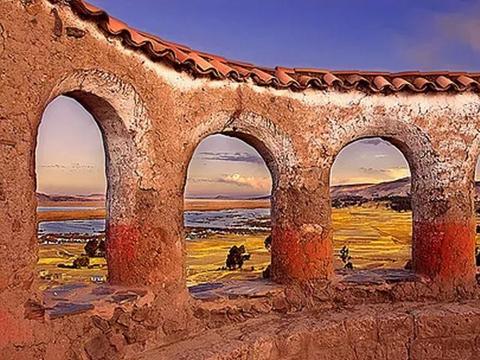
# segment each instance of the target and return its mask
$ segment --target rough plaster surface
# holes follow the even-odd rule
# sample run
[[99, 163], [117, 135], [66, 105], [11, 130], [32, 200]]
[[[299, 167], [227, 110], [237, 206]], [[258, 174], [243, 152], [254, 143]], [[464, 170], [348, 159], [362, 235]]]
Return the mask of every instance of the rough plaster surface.
[[[74, 348], [85, 349], [85, 341], [105, 344], [105, 338], [97, 338], [89, 316], [51, 322], [28, 319], [29, 304], [42, 301], [36, 290], [34, 267], [37, 258], [35, 180], [35, 152], [37, 129], [45, 107], [55, 97], [63, 94], [75, 98], [93, 114], [102, 131], [106, 145], [108, 185], [108, 261], [111, 280], [117, 284], [150, 286], [157, 296], [148, 309], [153, 334], [148, 341], [134, 341], [128, 345], [168, 342], [185, 335], [198, 323], [192, 320], [192, 306], [185, 288], [185, 250], [183, 228], [183, 191], [188, 165], [195, 148], [206, 136], [216, 133], [239, 137], [255, 147], [266, 160], [274, 180], [272, 213], [273, 221], [272, 271], [276, 282], [290, 284], [333, 279], [331, 211], [329, 193], [329, 177], [332, 164], [343, 147], [357, 139], [378, 136], [389, 141], [401, 150], [409, 163], [412, 175], [413, 220], [413, 262], [415, 271], [443, 288], [464, 289], [475, 283], [474, 248], [473, 184], [475, 164], [480, 152], [480, 102], [478, 94], [403, 94], [388, 95], [348, 92], [307, 90], [301, 93], [257, 87], [251, 84], [195, 79], [164, 64], [154, 63], [140, 53], [125, 49], [119, 41], [107, 37], [92, 24], [77, 18], [63, 2], [5, 0], [0, 3], [0, 78], [2, 100], [0, 104], [0, 289], [0, 322], [3, 332], [0, 346], [11, 359], [46, 356], [62, 358]], [[128, 339], [122, 328], [112, 342]]]
[[327, 315], [321, 312], [307, 312], [294, 315], [268, 315], [260, 319], [250, 320], [242, 324], [208, 331], [188, 340], [133, 356], [130, 359], [196, 359], [200, 360], [255, 359], [336, 360], [355, 359], [396, 360], [469, 360], [478, 359], [480, 315], [477, 303], [440, 305], [420, 305], [413, 302], [396, 306], [358, 306], [342, 311], [332, 311]]

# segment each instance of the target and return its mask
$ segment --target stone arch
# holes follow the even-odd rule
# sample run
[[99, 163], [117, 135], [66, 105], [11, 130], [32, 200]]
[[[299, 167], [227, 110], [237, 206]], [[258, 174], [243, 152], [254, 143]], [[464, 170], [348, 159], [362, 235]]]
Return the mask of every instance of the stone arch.
[[[272, 189], [279, 185], [280, 179], [289, 174], [287, 173], [296, 167], [297, 161], [290, 137], [272, 121], [265, 117], [256, 113], [246, 111], [240, 112], [225, 112], [212, 113], [192, 131], [192, 137], [189, 142], [186, 157], [184, 163], [189, 164], [196, 148], [206, 137], [217, 134], [221, 134], [237, 138], [245, 142], [257, 150], [264, 160], [271, 173], [273, 184]], [[186, 179], [186, 172], [185, 170], [182, 186], [182, 191], [185, 187]]]
[[[100, 129], [105, 147], [107, 187], [107, 220], [106, 224], [107, 242], [107, 255], [110, 283], [142, 283], [143, 279], [138, 276], [139, 269], [133, 270], [139, 238], [139, 230], [131, 221], [136, 218], [137, 189], [140, 179], [145, 182], [149, 179], [143, 175], [142, 169], [149, 167], [148, 161], [141, 149], [149, 149], [144, 136], [150, 125], [145, 105], [133, 86], [123, 81], [115, 75], [99, 70], [79, 70], [62, 78], [55, 86], [44, 103], [45, 108], [54, 99], [61, 95], [75, 99], [92, 115]], [[34, 126], [37, 133], [41, 115]], [[35, 159], [31, 167], [35, 168]]]
[[[387, 136], [368, 136], [364, 137], [361, 137], [352, 141], [348, 142], [336, 155], [331, 166], [329, 168], [328, 180], [330, 189], [332, 186], [332, 180], [334, 179], [333, 172], [334, 165], [338, 165], [337, 160], [339, 157], [340, 153], [350, 145], [355, 144], [364, 140], [373, 139], [380, 139], [389, 144], [390, 146], [395, 148], [402, 155], [404, 164], [406, 163], [408, 169], [410, 173], [410, 178], [408, 182], [411, 186], [411, 178], [412, 158], [404, 154], [409, 150], [408, 145], [407, 145], [396, 138], [392, 138]], [[404, 255], [398, 256], [399, 254], [394, 258], [391, 259], [397, 264], [395, 267], [402, 266], [402, 267], [411, 262], [411, 255], [412, 251], [409, 249], [407, 258], [404, 258]], [[407, 237], [399, 236], [403, 234], [398, 233], [394, 235], [396, 237], [398, 236], [406, 242], [400, 241], [400, 244], [396, 244], [392, 243], [392, 247], [388, 249], [392, 250], [396, 245], [400, 245], [408, 247], [409, 243], [413, 238], [412, 233]], [[356, 211], [348, 211], [352, 217], [350, 221], [355, 224], [362, 215], [358, 215]], [[372, 245], [378, 241], [385, 241], [379, 230], [379, 234], [372, 239]], [[374, 209], [370, 214], [369, 212], [367, 216], [374, 219], [376, 215], [381, 213], [379, 209]], [[347, 242], [342, 245], [352, 246], [352, 253], [356, 252], [356, 247], [355, 240], [350, 244], [348, 240]], [[358, 151], [354, 154], [350, 153], [350, 156], [353, 155], [353, 159], [362, 161], [357, 156], [367, 151]], [[341, 233], [343, 229], [334, 228], [333, 224], [336, 222], [332, 220], [332, 235], [338, 234], [337, 232], [339, 229]], [[335, 207], [334, 202], [331, 198], [330, 204], [332, 211], [331, 213], [335, 214]], [[413, 231], [413, 222], [411, 218], [408, 224], [409, 231]], [[359, 265], [355, 259], [357, 255], [352, 255], [354, 260], [353, 259], [353, 263], [356, 269]], [[379, 170], [378, 165], [370, 164], [368, 165], [373, 167], [377, 170]], [[376, 223], [375, 226], [371, 225], [374, 228], [381, 228], [381, 224]], [[353, 174], [358, 175], [359, 168], [356, 168]], [[363, 205], [354, 205], [359, 207], [358, 213], [362, 213], [360, 209]], [[357, 235], [362, 235], [360, 227]], [[375, 158], [372, 153], [370, 160]], [[391, 154], [386, 157], [391, 158], [392, 156]], [[351, 195], [356, 196], [355, 191]], [[369, 254], [361, 255], [364, 256], [369, 256]], [[415, 214], [415, 210], [413, 210], [412, 214]], [[334, 236], [332, 236], [332, 241], [333, 243]], [[401, 249], [402, 253], [405, 248], [404, 248]], [[411, 156], [411, 152], [407, 154]], [[381, 167], [383, 172], [384, 167]], [[401, 180], [398, 178], [394, 180]], [[390, 264], [386, 266], [391, 267]], [[387, 179], [382, 181], [388, 181]], [[401, 259], [404, 262], [400, 262]], [[371, 149], [368, 153], [370, 154]], [[352, 158], [349, 159], [351, 162]], [[380, 249], [376, 249], [378, 250], [383, 251]], [[379, 254], [377, 252], [376, 256]], [[330, 190], [329, 195], [330, 197]], [[408, 240], [409, 242], [405, 241]]]
[[191, 139], [188, 145], [184, 165], [183, 183], [181, 187], [183, 195], [185, 189], [188, 166], [197, 147], [204, 139], [211, 135], [220, 134], [240, 139], [255, 149], [264, 160], [270, 172], [272, 180], [271, 210], [272, 244], [272, 265], [275, 269], [277, 243], [275, 239], [276, 228], [280, 228], [284, 204], [280, 199], [283, 187], [293, 175], [297, 166], [297, 161], [292, 142], [289, 136], [274, 122], [256, 113], [245, 111], [241, 112], [221, 112], [211, 115], [203, 121], [192, 132]]
[[443, 156], [436, 151], [428, 133], [410, 121], [374, 117], [363, 121], [353, 127], [348, 135], [343, 137], [334, 148], [331, 165], [341, 149], [348, 144], [358, 140], [373, 137], [379, 137], [391, 143], [399, 149], [406, 159], [409, 165], [411, 174], [412, 217], [412, 261], [415, 272], [433, 279], [437, 278], [448, 281], [457, 278], [457, 271], [466, 273], [470, 272], [465, 265], [468, 261], [464, 260], [464, 255], [468, 252], [470, 237], [467, 233], [470, 226], [458, 221], [456, 213], [451, 211], [449, 188], [445, 187], [449, 182], [449, 173], [445, 170]]
[[367, 119], [364, 116], [361, 121], [351, 125], [350, 131], [341, 136], [332, 146], [332, 155], [329, 161], [329, 173], [334, 161], [341, 150], [349, 144], [362, 139], [366, 139], [374, 137], [379, 137], [395, 146], [404, 156], [409, 166], [411, 174], [411, 182], [412, 204], [414, 216], [413, 221], [415, 221], [417, 216], [421, 214], [422, 209], [428, 201], [432, 189], [432, 185], [436, 183], [436, 176], [438, 176], [438, 160], [439, 156], [433, 147], [430, 138], [427, 133], [415, 124], [393, 118], [386, 118], [379, 116], [373, 116]]

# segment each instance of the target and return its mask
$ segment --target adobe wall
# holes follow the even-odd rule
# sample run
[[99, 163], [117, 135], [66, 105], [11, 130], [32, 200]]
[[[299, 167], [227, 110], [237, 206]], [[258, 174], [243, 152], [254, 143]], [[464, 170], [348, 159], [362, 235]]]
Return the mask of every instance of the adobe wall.
[[480, 314], [477, 303], [438, 305], [422, 305], [409, 303], [397, 306], [360, 306], [341, 311], [333, 311], [328, 314], [317, 312], [304, 313], [297, 316], [291, 315], [272, 315], [261, 319], [251, 320], [239, 326], [225, 328], [221, 334], [217, 331], [202, 332], [198, 337], [143, 353], [131, 358], [140, 360], [181, 359], [216, 360], [252, 359], [259, 360], [275, 359], [290, 360], [305, 360], [309, 359], [322, 360], [368, 359], [383, 360], [474, 360], [479, 358], [480, 344], [479, 330], [480, 324]]
[[[474, 169], [479, 153], [480, 103], [477, 94], [426, 94], [404, 93], [386, 95], [351, 92], [308, 90], [301, 92], [263, 88], [252, 84], [194, 78], [165, 64], [155, 63], [139, 52], [128, 49], [117, 40], [107, 37], [94, 25], [80, 19], [62, 2], [5, 0], [0, 3], [0, 57], [2, 101], [0, 107], [0, 313], [5, 335], [0, 341], [0, 349], [7, 347], [12, 354], [34, 343], [43, 344], [49, 328], [59, 333], [74, 320], [41, 322], [25, 319], [24, 306], [28, 299], [41, 303], [41, 296], [36, 290], [34, 267], [37, 258], [35, 180], [35, 151], [37, 130], [44, 109], [53, 98], [62, 94], [74, 97], [93, 114], [102, 130], [107, 148], [109, 193], [108, 264], [111, 283], [151, 287], [157, 297], [151, 304], [157, 319], [175, 318], [178, 330], [185, 327], [191, 311], [185, 285], [185, 248], [183, 235], [183, 192], [188, 165], [195, 148], [203, 138], [214, 133], [223, 133], [241, 138], [255, 146], [266, 160], [274, 178], [272, 268], [275, 281], [286, 283], [331, 279], [333, 275], [333, 259], [329, 175], [334, 159], [345, 145], [360, 138], [380, 136], [390, 141], [403, 152], [411, 167], [414, 215], [413, 258], [415, 271], [447, 286], [471, 286], [475, 279], [474, 252], [473, 183]], [[81, 336], [69, 334], [62, 344], [56, 344], [59, 355]], [[93, 328], [88, 318], [76, 320], [86, 333]], [[45, 345], [38, 345], [39, 353], [45, 352]]]

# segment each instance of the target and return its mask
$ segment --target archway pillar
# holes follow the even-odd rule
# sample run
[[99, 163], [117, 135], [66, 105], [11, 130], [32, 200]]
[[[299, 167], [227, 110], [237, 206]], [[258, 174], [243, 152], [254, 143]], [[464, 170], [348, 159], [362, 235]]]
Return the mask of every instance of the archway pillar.
[[[181, 216], [180, 210], [172, 211], [177, 191], [170, 179], [179, 170], [170, 166], [173, 160], [168, 158], [169, 150], [164, 153], [158, 149], [163, 149], [156, 141], [151, 111], [141, 95], [133, 85], [114, 74], [98, 69], [76, 70], [62, 78], [50, 92], [45, 104], [60, 95], [70, 96], [79, 102], [95, 119], [102, 133], [105, 147], [108, 185], [107, 194], [107, 257], [109, 282], [116, 285], [147, 286], [160, 290], [165, 289], [175, 294], [177, 290], [184, 291], [183, 286], [184, 273], [182, 265], [183, 253], [179, 240], [181, 231], [177, 225]], [[181, 208], [181, 202], [173, 209]]]
[[[412, 254], [414, 271], [418, 274], [426, 276], [436, 282], [457, 286], [474, 284], [476, 271], [475, 264], [475, 221], [473, 209], [473, 188], [467, 176], [458, 177], [452, 168], [451, 171], [443, 171], [426, 179], [417, 179], [416, 184], [413, 184], [412, 203], [415, 208], [413, 223], [413, 245]], [[444, 164], [443, 168], [448, 168], [448, 164]]]
[[282, 283], [295, 282], [299, 283], [332, 278], [333, 272], [333, 253], [330, 199], [328, 180], [328, 171], [324, 169], [314, 168], [299, 170], [290, 181], [276, 189], [273, 195], [272, 212], [272, 270], [273, 280]]

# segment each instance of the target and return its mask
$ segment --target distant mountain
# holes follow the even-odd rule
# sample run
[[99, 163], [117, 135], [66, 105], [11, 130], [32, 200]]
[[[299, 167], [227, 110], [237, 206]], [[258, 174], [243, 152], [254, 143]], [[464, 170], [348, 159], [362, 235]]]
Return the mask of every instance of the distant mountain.
[[[372, 200], [380, 198], [397, 197], [405, 197], [410, 196], [410, 177], [406, 177], [400, 179], [374, 184], [368, 183], [358, 184], [336, 185], [331, 187], [331, 196], [332, 200], [353, 197], [363, 198], [367, 200]], [[74, 201], [78, 202], [101, 201], [105, 201], [105, 194], [75, 195], [53, 195], [42, 193], [36, 193], [39, 202], [59, 202]], [[218, 195], [213, 197], [200, 196], [196, 197], [189, 197], [189, 199], [212, 200], [269, 200], [271, 195], [247, 196]], [[476, 199], [480, 200], [480, 182], [476, 182]]]
[[190, 196], [186, 197], [186, 199], [191, 200], [268, 200], [270, 199], [270, 195], [261, 195], [257, 196], [243, 195], [226, 195], [208, 196], [204, 196], [198, 195], [200, 196]]
[[[395, 196], [398, 197], [405, 197], [410, 196], [411, 186], [410, 177], [407, 177], [399, 179], [375, 184], [362, 184], [342, 185], [332, 186], [331, 191], [332, 200], [349, 197], [360, 197], [369, 200], [380, 198], [386, 198]], [[476, 182], [476, 200], [480, 199], [480, 182]]]
[[269, 200], [271, 199], [271, 195], [262, 195], [264, 196], [250, 197], [249, 196], [248, 200]]
[[105, 195], [103, 194], [76, 195], [53, 195], [42, 193], [36, 193], [37, 199], [40, 203], [45, 202], [67, 202], [69, 201], [82, 202], [105, 201]]
[[381, 198], [395, 196], [407, 197], [410, 193], [410, 177], [406, 177], [401, 179], [375, 184], [363, 184], [341, 185], [333, 186], [331, 189], [331, 195], [332, 199], [336, 199], [354, 196], [370, 200], [377, 198]]

